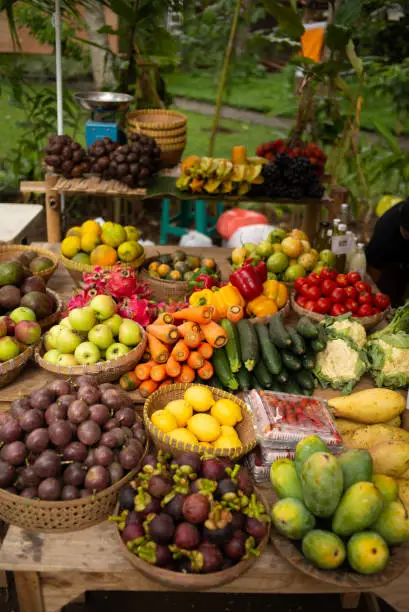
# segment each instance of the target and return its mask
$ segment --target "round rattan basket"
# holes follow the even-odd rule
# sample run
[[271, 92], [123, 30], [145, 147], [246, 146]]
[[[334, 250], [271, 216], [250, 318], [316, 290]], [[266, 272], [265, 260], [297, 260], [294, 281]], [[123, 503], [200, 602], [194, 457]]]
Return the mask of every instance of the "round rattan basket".
[[15, 358], [7, 361], [0, 364], [0, 388], [2, 388], [14, 381], [18, 376], [28, 361], [33, 355], [35, 350], [35, 345], [30, 346], [19, 355]]
[[[390, 308], [387, 308], [386, 310], [378, 314], [368, 317], [362, 317], [356, 318], [356, 321], [363, 326], [368, 330], [372, 329], [381, 323], [386, 317], [389, 314]], [[291, 306], [293, 310], [299, 317], [306, 316], [315, 321], [319, 322], [325, 319], [326, 315], [312, 312], [298, 305], [295, 299], [295, 294], [293, 291], [290, 298], [291, 300]]]
[[[73, 261], [67, 258], [60, 253], [60, 259], [64, 266], [68, 271], [76, 285], [80, 286], [83, 279], [83, 274], [92, 273], [94, 269], [94, 266], [90, 264], [81, 264]], [[145, 252], [140, 257], [130, 262], [122, 262], [118, 261], [115, 265], [119, 264], [137, 269], [142, 265], [145, 260]], [[100, 266], [103, 270], [111, 272], [115, 266]]]
[[[116, 530], [116, 535], [123, 553], [132, 565], [145, 576], [159, 583], [164, 586], [175, 589], [181, 589], [189, 591], [199, 591], [218, 587], [229, 583], [243, 575], [246, 572], [256, 563], [259, 557], [252, 555], [247, 559], [242, 560], [232, 567], [220, 571], [207, 574], [193, 574], [179, 572], [168, 570], [154, 566], [144, 561], [129, 551], [122, 539], [118, 528]], [[270, 531], [270, 524], [269, 522], [267, 535], [259, 542], [258, 551], [262, 554], [263, 550], [268, 542]], [[259, 491], [255, 491], [268, 510], [268, 505]], [[117, 514], [119, 511], [119, 504], [116, 509]]]
[[47, 330], [49, 328], [53, 325], [59, 322], [64, 306], [63, 302], [60, 296], [55, 292], [47, 288], [46, 292], [53, 300], [54, 304], [54, 308], [52, 313], [47, 317], [38, 321], [43, 331]]
[[229, 457], [233, 459], [237, 459], [243, 456], [254, 448], [257, 442], [254, 429], [252, 416], [246, 404], [241, 400], [230, 393], [224, 391], [216, 388], [211, 388], [214, 397], [218, 399], [225, 398], [232, 400], [240, 406], [242, 412], [243, 418], [241, 422], [237, 424], [236, 429], [243, 447], [230, 449], [218, 448], [213, 449], [209, 447], [198, 445], [194, 445], [173, 441], [169, 435], [162, 432], [151, 422], [151, 415], [157, 410], [162, 409], [172, 400], [182, 399], [187, 388], [192, 385], [186, 384], [177, 384], [164, 387], [156, 391], [145, 401], [144, 410], [144, 424], [151, 437], [156, 448], [165, 452], [170, 452], [173, 456], [177, 456], [185, 452], [192, 452], [200, 454], [204, 453], [216, 456]]
[[38, 272], [33, 272], [32, 275], [41, 277], [46, 283], [54, 273], [58, 265], [58, 256], [51, 251], [41, 248], [21, 245], [7, 244], [0, 244], [0, 261], [1, 263], [9, 261], [13, 258], [25, 252], [34, 251], [36, 252], [37, 256], [48, 257], [54, 264], [45, 270]]
[[42, 368], [61, 377], [69, 377], [71, 378], [84, 375], [91, 375], [95, 377], [99, 383], [116, 381], [124, 374], [133, 369], [140, 361], [144, 353], [147, 341], [145, 331], [141, 326], [142, 338], [140, 344], [123, 356], [113, 360], [101, 362], [90, 365], [58, 366], [43, 359], [44, 347], [42, 340], [35, 348], [35, 359], [38, 365]]
[[0, 518], [6, 522], [20, 527], [29, 531], [52, 532], [56, 531], [63, 532], [70, 532], [84, 529], [101, 522], [108, 518], [113, 511], [118, 500], [119, 489], [134, 478], [140, 467], [148, 447], [148, 442], [146, 442], [143, 454], [136, 468], [131, 471], [115, 484], [89, 497], [70, 501], [61, 501], [49, 502], [24, 498], [0, 489]]

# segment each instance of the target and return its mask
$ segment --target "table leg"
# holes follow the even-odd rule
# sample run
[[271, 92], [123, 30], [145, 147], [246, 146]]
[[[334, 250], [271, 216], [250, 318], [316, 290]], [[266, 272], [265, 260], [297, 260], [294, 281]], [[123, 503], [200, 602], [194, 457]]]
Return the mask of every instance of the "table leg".
[[14, 576], [20, 612], [44, 612], [44, 609], [40, 584], [39, 575], [35, 572], [15, 572]]
[[310, 241], [313, 242], [316, 236], [321, 210], [322, 202], [318, 200], [310, 203], [305, 207], [303, 225], [303, 230], [308, 236]]
[[52, 190], [47, 190], [46, 195], [46, 213], [47, 235], [47, 241], [50, 243], [57, 243], [61, 241], [61, 214], [60, 197], [58, 193]]

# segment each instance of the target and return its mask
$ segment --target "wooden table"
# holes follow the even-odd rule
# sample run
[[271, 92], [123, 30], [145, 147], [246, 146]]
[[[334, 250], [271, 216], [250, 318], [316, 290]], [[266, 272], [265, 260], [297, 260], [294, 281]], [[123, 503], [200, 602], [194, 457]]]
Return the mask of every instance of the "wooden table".
[[[20, 612], [55, 612], [70, 601], [88, 590], [162, 591], [167, 589], [138, 573], [122, 554], [115, 536], [115, 525], [106, 521], [98, 525], [81, 531], [65, 534], [30, 533], [18, 527], [10, 526], [0, 549], [0, 569], [14, 572], [20, 608]], [[354, 592], [318, 581], [296, 570], [277, 554], [270, 543], [264, 553], [248, 573], [229, 584], [214, 590], [218, 592], [279, 594], [341, 592], [345, 607], [355, 607], [359, 600], [359, 591]], [[0, 391], [0, 410], [5, 410], [12, 399], [41, 386], [53, 376], [34, 366], [26, 370], [17, 381]], [[402, 576], [387, 586], [374, 591], [401, 612], [409, 612], [409, 568]], [[63, 267], [59, 267], [48, 285], [68, 300], [73, 287], [71, 278]], [[224, 278], [228, 272], [225, 262], [229, 249], [205, 249], [216, 257]], [[315, 394], [327, 398], [336, 393], [329, 390], [319, 390]], [[371, 387], [370, 379], [364, 378], [357, 388]], [[151, 251], [169, 252], [172, 247], [156, 247]], [[57, 251], [59, 245], [42, 245]], [[194, 254], [196, 249], [186, 249]]]

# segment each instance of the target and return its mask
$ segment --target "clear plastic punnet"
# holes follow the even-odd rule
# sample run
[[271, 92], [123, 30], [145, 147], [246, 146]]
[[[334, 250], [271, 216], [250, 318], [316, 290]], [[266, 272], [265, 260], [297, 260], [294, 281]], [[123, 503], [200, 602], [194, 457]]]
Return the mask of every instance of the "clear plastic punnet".
[[251, 453], [247, 454], [244, 461], [254, 481], [259, 484], [270, 483], [270, 471], [272, 463], [278, 459], [287, 458], [294, 459], [295, 454], [294, 451], [288, 451], [284, 450], [278, 451], [270, 451], [265, 454], [259, 445]]

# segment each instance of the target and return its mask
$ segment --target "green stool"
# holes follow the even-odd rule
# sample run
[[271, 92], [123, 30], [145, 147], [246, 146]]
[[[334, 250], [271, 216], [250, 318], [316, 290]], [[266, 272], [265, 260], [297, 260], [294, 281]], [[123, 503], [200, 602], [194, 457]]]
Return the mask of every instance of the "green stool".
[[193, 221], [195, 230], [207, 236], [212, 237], [217, 234], [216, 226], [217, 220], [224, 211], [224, 202], [217, 202], [216, 209], [217, 217], [207, 216], [207, 202], [204, 200], [198, 200], [194, 201], [188, 200], [181, 200], [179, 203], [179, 212], [171, 218], [170, 213], [171, 199], [162, 199], [161, 223], [160, 236], [160, 244], [167, 244], [167, 239], [169, 234], [175, 236], [181, 237], [186, 234], [189, 230]]

